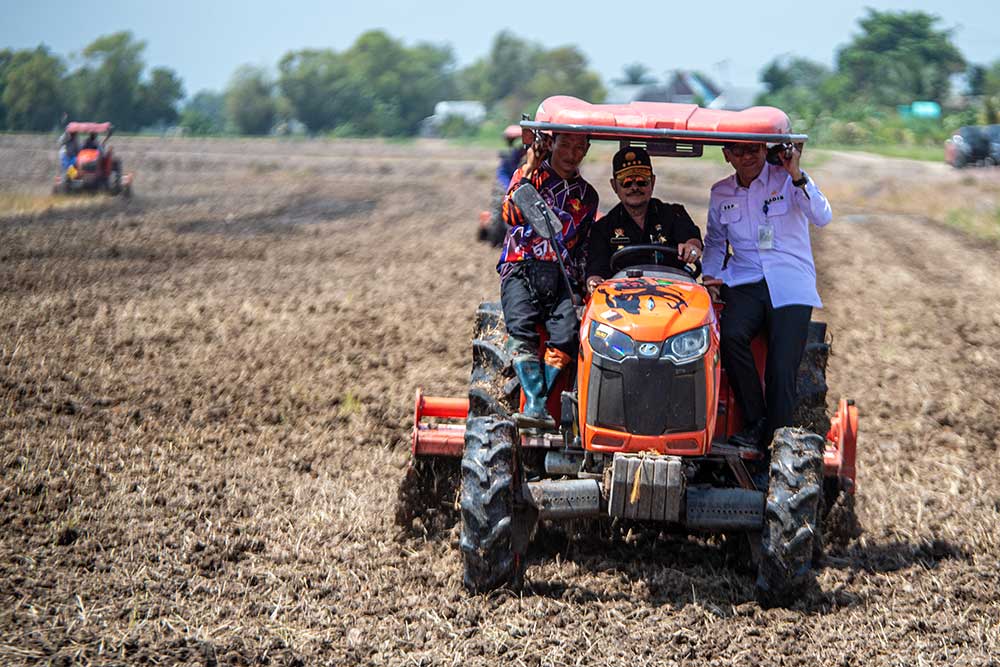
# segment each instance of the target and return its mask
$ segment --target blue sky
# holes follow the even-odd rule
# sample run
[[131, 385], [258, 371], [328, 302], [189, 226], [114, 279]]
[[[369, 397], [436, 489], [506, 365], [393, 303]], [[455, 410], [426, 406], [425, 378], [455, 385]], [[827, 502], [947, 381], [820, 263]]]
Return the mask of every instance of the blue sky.
[[788, 0], [768, 3], [721, 0], [705, 3], [636, 0], [614, 3], [580, 0], [573, 3], [536, 3], [375, 0], [356, 2], [306, 0], [221, 2], [206, 0], [175, 0], [168, 2], [105, 0], [99, 3], [0, 0], [0, 47], [27, 48], [43, 43], [61, 55], [70, 57], [100, 35], [128, 29], [147, 43], [146, 64], [169, 67], [179, 74], [189, 95], [203, 88], [221, 90], [236, 67], [245, 63], [274, 67], [284, 52], [308, 47], [346, 49], [365, 29], [380, 28], [410, 44], [420, 41], [451, 45], [460, 67], [485, 54], [494, 35], [503, 28], [550, 46], [577, 44], [605, 80], [619, 75], [624, 64], [639, 61], [657, 73], [676, 68], [701, 69], [721, 83], [754, 87], [760, 69], [775, 56], [790, 52], [832, 65], [836, 48], [849, 40], [865, 8], [922, 10], [941, 16], [943, 26], [955, 29], [954, 40], [969, 61], [985, 63], [1000, 59], [1000, 23], [995, 3], [978, 0], [917, 0], [898, 2], [839, 0], [822, 3]]

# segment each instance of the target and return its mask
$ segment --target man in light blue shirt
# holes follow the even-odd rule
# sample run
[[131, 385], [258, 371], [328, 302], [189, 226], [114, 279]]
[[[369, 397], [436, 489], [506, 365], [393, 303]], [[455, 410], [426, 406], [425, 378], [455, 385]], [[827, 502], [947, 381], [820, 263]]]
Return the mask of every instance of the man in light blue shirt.
[[[802, 357], [813, 307], [823, 307], [816, 289], [816, 275], [809, 235], [809, 222], [821, 228], [831, 221], [832, 211], [826, 197], [799, 166], [801, 150], [797, 147], [777, 153], [777, 164], [766, 162], [766, 145], [757, 143], [735, 143], [724, 146], [723, 154], [736, 173], [712, 186], [703, 256], [704, 285], [726, 304], [720, 319], [722, 363], [744, 418], [744, 429], [730, 440], [741, 446], [766, 447], [774, 429], [790, 425], [796, 398], [797, 370]], [[761, 331], [767, 332], [768, 352], [763, 391], [750, 349], [750, 341]], [[727, 241], [733, 252], [727, 258]]]

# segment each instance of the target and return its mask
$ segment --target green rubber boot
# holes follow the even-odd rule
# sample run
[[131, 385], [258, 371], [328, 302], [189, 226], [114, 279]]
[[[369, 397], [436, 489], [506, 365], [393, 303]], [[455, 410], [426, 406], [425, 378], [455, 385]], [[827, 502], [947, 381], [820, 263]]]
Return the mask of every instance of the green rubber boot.
[[556, 429], [554, 419], [548, 414], [545, 403], [547, 395], [545, 378], [540, 360], [536, 358], [515, 360], [513, 366], [525, 395], [525, 405], [523, 411], [515, 413], [512, 417], [519, 427], [552, 430]]

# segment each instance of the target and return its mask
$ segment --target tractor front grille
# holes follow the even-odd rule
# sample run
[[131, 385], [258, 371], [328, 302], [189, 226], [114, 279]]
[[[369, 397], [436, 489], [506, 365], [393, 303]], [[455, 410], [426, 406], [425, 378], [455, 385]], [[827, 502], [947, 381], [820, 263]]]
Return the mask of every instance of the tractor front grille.
[[79, 168], [81, 172], [90, 173], [96, 173], [98, 170], [98, 163], [95, 161], [91, 161], [82, 163]]
[[690, 432], [704, 429], [706, 425], [706, 381], [703, 359], [679, 366], [668, 360], [660, 359], [627, 358], [621, 361], [614, 361], [595, 354], [592, 359], [586, 410], [588, 424], [638, 435], [653, 436], [677, 432]]

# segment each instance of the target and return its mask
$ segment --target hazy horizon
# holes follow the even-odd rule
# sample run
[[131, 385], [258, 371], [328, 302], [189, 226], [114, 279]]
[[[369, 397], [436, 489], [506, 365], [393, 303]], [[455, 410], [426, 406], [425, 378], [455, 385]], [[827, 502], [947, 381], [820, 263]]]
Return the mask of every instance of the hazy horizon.
[[[857, 22], [868, 6], [881, 10], [921, 10], [942, 17], [938, 27], [954, 28], [953, 41], [970, 62], [986, 64], [1000, 58], [1000, 30], [983, 3], [970, 0], [894, 2], [853, 0], [816, 7], [804, 3], [767, 7], [723, 0], [707, 18], [698, 6], [671, 7], [646, 0], [637, 0], [626, 9], [612, 11], [606, 3], [584, 0], [572, 3], [573, 11], [549, 6], [522, 12], [520, 17], [511, 7], [451, 3], [429, 0], [419, 4], [387, 0], [374, 0], [361, 4], [301, 0], [285, 3], [280, 13], [269, 9], [271, 3], [247, 0], [233, 10], [219, 3], [206, 5], [190, 0], [180, 0], [169, 6], [109, 0], [99, 8], [41, 0], [30, 5], [9, 3], [0, 30], [0, 48], [33, 48], [41, 42], [76, 66], [74, 55], [99, 36], [127, 29], [146, 43], [145, 60], [149, 67], [163, 66], [174, 70], [183, 82], [187, 97], [203, 89], [221, 91], [236, 68], [246, 62], [273, 70], [284, 52], [308, 48], [346, 49], [366, 30], [380, 29], [410, 45], [422, 41], [452, 46], [458, 68], [486, 55], [495, 35], [503, 29], [550, 47], [570, 44], [578, 46], [606, 83], [621, 75], [624, 64], [643, 62], [656, 77], [676, 68], [702, 70], [723, 85], [757, 87], [759, 71], [776, 56], [789, 53], [832, 65], [836, 50], [857, 32]], [[621, 21], [621, 30], [609, 29], [610, 19]]]

